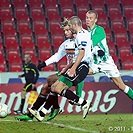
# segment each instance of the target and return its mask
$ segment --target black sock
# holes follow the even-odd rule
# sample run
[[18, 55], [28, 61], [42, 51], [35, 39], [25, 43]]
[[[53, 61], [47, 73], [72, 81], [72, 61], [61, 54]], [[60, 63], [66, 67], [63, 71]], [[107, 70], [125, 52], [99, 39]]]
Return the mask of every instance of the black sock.
[[58, 94], [56, 92], [55, 95], [52, 95], [54, 99], [53, 106], [54, 109], [58, 109], [59, 108], [58, 99]]
[[21, 104], [19, 109], [22, 113], [23, 112], [23, 108], [25, 103], [25, 99], [22, 98], [21, 100]]
[[67, 89], [63, 89], [60, 95], [66, 97], [68, 99], [73, 101], [77, 103], [79, 101], [79, 97], [72, 92], [72, 91]]
[[34, 109], [38, 110], [43, 104], [46, 100], [47, 96], [42, 94], [40, 94], [37, 99], [33, 105], [32, 109]]
[[34, 116], [29, 112], [28, 111], [27, 116], [28, 116], [33, 119]]
[[46, 101], [45, 106], [44, 104], [44, 108], [48, 110], [53, 104], [55, 100], [55, 96], [51, 95], [49, 95], [47, 100]]

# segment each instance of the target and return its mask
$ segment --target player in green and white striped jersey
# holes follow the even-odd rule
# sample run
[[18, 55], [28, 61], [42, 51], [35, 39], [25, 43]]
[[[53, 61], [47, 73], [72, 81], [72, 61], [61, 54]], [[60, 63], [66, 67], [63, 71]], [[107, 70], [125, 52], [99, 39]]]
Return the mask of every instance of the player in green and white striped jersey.
[[106, 34], [103, 27], [100, 26], [96, 24], [97, 20], [98, 20], [98, 16], [97, 12], [93, 10], [89, 10], [86, 14], [86, 23], [88, 31], [89, 32], [91, 33], [92, 45], [92, 62], [93, 63], [89, 64], [91, 68], [90, 69], [89, 74], [93, 74], [101, 72], [105, 73], [105, 75], [109, 77], [119, 88], [120, 90], [124, 91], [129, 98], [133, 100], [133, 92], [132, 88], [126, 85], [125, 85], [120, 76], [119, 69], [118, 71], [117, 67], [114, 62], [111, 56], [110, 55], [108, 45], [107, 46]]

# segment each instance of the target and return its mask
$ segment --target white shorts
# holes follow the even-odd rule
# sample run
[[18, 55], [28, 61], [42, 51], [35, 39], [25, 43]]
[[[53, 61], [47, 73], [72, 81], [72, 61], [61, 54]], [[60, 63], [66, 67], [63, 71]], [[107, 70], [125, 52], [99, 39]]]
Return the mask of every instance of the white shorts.
[[117, 67], [114, 62], [111, 56], [110, 56], [108, 60], [105, 62], [103, 62], [99, 64], [90, 63], [89, 65], [93, 71], [94, 74], [97, 73], [103, 72], [106, 76], [110, 78], [113, 77], [119, 77], [120, 76], [119, 69], [118, 71]]

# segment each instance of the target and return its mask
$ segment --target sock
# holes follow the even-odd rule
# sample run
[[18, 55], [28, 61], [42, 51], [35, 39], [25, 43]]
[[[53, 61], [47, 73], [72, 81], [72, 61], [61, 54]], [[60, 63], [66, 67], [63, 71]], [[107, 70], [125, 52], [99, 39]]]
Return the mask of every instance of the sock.
[[42, 106], [45, 101], [46, 101], [47, 97], [46, 95], [40, 94], [37, 99], [33, 105], [32, 109], [36, 109], [37, 110]]
[[23, 112], [24, 102], [25, 104], [25, 99], [22, 98], [21, 100], [21, 104], [19, 109], [20, 109], [21, 112]]
[[47, 112], [49, 111], [43, 107], [41, 110], [42, 111], [38, 111], [40, 112], [40, 116], [43, 117], [44, 117]]
[[33, 119], [35, 117], [29, 112], [28, 111], [27, 116], [28, 116]]
[[127, 85], [124, 91], [127, 95], [129, 98], [133, 100], [133, 92], [132, 88], [131, 88], [128, 86]]
[[59, 108], [58, 99], [58, 94], [56, 92], [55, 95], [52, 95], [54, 99], [53, 106], [54, 109], [58, 109]]
[[53, 104], [55, 100], [55, 97], [53, 95], [49, 95], [47, 100], [46, 101], [45, 106], [44, 104], [44, 108], [48, 110]]
[[84, 81], [80, 82], [76, 87], [76, 95], [80, 97], [82, 96], [82, 90], [84, 86]]

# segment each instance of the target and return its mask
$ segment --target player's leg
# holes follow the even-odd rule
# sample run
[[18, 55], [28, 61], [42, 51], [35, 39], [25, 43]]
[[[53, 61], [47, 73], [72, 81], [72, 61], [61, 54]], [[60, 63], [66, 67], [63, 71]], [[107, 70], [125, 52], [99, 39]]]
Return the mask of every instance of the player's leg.
[[113, 77], [111, 78], [113, 81], [118, 87], [119, 88], [126, 93], [126, 94], [129, 98], [133, 100], [133, 89], [130, 87], [126, 85], [125, 85], [121, 78], [122, 77]]

